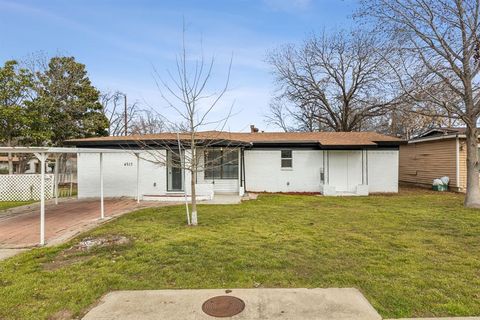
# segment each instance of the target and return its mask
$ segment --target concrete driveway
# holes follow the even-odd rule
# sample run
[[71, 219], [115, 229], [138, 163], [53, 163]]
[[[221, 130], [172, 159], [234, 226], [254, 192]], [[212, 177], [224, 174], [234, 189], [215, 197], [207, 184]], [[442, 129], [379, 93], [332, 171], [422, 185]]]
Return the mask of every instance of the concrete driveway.
[[[98, 199], [92, 199], [80, 200], [74, 199], [63, 201], [56, 205], [52, 203], [47, 204], [45, 208], [45, 223], [46, 241], [47, 245], [52, 245], [61, 243], [71, 238], [81, 232], [85, 231], [113, 218], [131, 211], [142, 208], [171, 205], [175, 203], [150, 202], [142, 201], [138, 204], [134, 199], [116, 198], [114, 199], [105, 199], [105, 220], [100, 220], [100, 203]], [[17, 208], [9, 213], [0, 215], [0, 249], [12, 248], [23, 248], [36, 246], [39, 242], [40, 222], [40, 215], [38, 206], [29, 205], [23, 208]]]

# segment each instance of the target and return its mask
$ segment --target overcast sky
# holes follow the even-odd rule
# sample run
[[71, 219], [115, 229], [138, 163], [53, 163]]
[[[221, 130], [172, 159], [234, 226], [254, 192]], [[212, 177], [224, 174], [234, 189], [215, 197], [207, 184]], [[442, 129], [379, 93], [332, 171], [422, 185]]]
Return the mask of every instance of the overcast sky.
[[219, 115], [233, 103], [236, 114], [230, 121], [228, 129], [246, 131], [251, 123], [264, 130], [279, 130], [266, 124], [264, 116], [275, 87], [270, 66], [264, 62], [267, 52], [287, 43], [300, 43], [310, 32], [348, 28], [351, 15], [355, 9], [356, 0], [268, 0], [165, 1], [71, 0], [63, 1], [40, 0], [36, 1], [0, 0], [0, 63], [8, 59], [22, 60], [30, 54], [41, 51], [51, 55], [59, 53], [76, 57], [78, 61], [86, 64], [89, 75], [94, 85], [102, 91], [119, 90], [127, 93], [130, 101], [136, 101], [174, 119], [173, 110], [166, 108], [155, 84], [153, 68], [157, 69], [162, 78], [167, 78], [167, 70], [175, 71], [175, 56], [181, 48], [182, 20], [186, 22], [188, 48], [194, 59], [202, 47], [206, 57], [215, 56], [215, 77], [210, 90], [221, 84], [226, 72], [230, 56], [233, 55], [230, 89], [218, 110]]

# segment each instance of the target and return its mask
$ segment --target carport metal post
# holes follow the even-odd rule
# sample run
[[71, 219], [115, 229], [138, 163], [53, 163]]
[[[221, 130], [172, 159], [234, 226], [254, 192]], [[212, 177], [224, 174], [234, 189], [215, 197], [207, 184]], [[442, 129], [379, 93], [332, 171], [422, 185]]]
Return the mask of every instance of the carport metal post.
[[58, 180], [59, 172], [58, 168], [59, 164], [59, 159], [61, 155], [57, 154], [55, 154], [55, 158], [54, 177], [54, 184], [55, 202], [56, 206], [58, 203], [59, 190], [58, 189], [59, 184]]
[[101, 213], [101, 219], [104, 219], [104, 186], [103, 167], [103, 153], [100, 153], [100, 187]]
[[36, 158], [37, 157], [41, 164], [41, 172], [40, 195], [40, 245], [44, 246], [45, 242], [45, 163], [47, 156], [45, 153], [35, 153]]
[[134, 154], [136, 155], [136, 199], [138, 204], [140, 201], [140, 197], [139, 180], [139, 173], [140, 157], [138, 153]]

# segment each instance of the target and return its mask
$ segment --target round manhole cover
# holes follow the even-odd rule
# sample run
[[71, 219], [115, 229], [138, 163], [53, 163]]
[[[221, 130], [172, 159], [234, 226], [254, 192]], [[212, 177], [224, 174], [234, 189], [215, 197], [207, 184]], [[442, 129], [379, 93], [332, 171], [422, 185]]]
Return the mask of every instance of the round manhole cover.
[[243, 311], [245, 307], [245, 303], [240, 299], [236, 297], [230, 296], [217, 296], [212, 298], [211, 298], [204, 302], [202, 306], [202, 310], [208, 315], [216, 317], [230, 317], [235, 315]]

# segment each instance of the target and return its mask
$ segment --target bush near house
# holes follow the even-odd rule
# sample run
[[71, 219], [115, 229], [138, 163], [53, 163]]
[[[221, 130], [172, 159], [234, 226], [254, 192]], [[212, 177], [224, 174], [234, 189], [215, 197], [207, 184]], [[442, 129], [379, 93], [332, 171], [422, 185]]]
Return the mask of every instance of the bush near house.
[[[53, 317], [80, 316], [107, 291], [133, 289], [193, 288], [311, 287], [357, 287], [381, 314], [385, 318], [480, 315], [480, 214], [475, 210], [463, 208], [461, 194], [415, 190], [393, 195], [376, 195], [368, 197], [323, 197], [299, 195], [264, 195], [240, 205], [199, 206], [200, 225], [194, 228], [185, 226], [183, 206], [146, 209], [129, 214], [79, 237], [68, 244], [57, 247], [36, 249], [0, 263], [0, 319], [37, 319]], [[120, 244], [104, 245], [88, 250], [78, 249], [80, 240], [87, 237], [110, 239], [127, 239]]]

